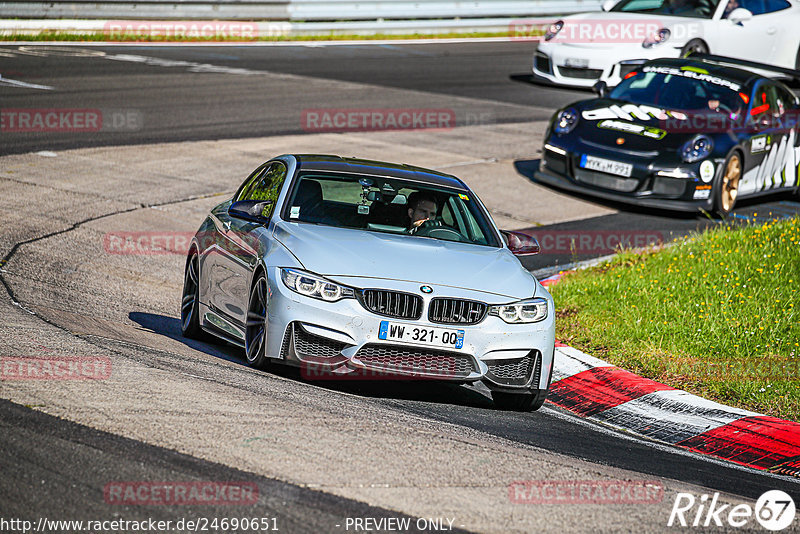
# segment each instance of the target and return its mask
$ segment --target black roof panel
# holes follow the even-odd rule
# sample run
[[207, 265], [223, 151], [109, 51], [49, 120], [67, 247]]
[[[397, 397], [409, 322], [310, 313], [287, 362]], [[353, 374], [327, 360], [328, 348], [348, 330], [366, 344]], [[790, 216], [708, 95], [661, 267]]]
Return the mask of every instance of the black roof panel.
[[309, 170], [341, 172], [345, 173], [383, 176], [409, 180], [464, 190], [468, 190], [466, 186], [461, 180], [454, 176], [433, 170], [415, 166], [355, 158], [345, 158], [333, 155], [305, 154], [295, 154], [300, 172]]

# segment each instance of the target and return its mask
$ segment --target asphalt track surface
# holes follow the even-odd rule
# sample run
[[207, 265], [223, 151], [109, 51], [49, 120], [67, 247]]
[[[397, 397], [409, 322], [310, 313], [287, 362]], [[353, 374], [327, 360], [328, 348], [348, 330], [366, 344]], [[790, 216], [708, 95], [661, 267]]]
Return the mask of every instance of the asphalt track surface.
[[[458, 118], [458, 125], [488, 121], [502, 123], [549, 118], [555, 108], [592, 93], [540, 87], [534, 97], [527, 83], [531, 43], [464, 43], [449, 45], [391, 45], [317, 46], [312, 43], [297, 46], [229, 47], [118, 46], [114, 47], [66, 46], [4, 47], [0, 50], [13, 57], [0, 57], [0, 74], [5, 78], [54, 87], [53, 91], [5, 87], [0, 84], [3, 108], [65, 108], [133, 111], [143, 117], [143, 126], [107, 128], [100, 132], [76, 134], [61, 133], [5, 135], [1, 153], [39, 151], [45, 143], [50, 150], [111, 144], [154, 143], [202, 139], [253, 137], [307, 132], [300, 120], [302, 110], [320, 108], [387, 108], [387, 89], [412, 91], [397, 98], [392, 95], [391, 106], [399, 108], [430, 108], [426, 95], [435, 94], [476, 99]], [[280, 79], [259, 77], [258, 71], [372, 85], [374, 89], [366, 93], [330, 90], [323, 85], [307, 88], [301, 93], [285, 88]], [[241, 73], [225, 72], [199, 75], [189, 66], [164, 66], [159, 69], [129, 57], [139, 55], [168, 61], [175, 60], [228, 69], [245, 69]], [[103, 52], [105, 57], [126, 55], [129, 60], [109, 60], [83, 51]]]
[[[269, 526], [285, 532], [327, 532], [346, 524], [346, 517], [402, 518], [406, 516], [321, 492], [265, 478], [161, 448], [152, 446], [43, 414], [0, 399], [0, 448], [3, 452], [0, 461], [4, 475], [0, 481], [3, 518], [12, 517], [38, 524], [40, 518], [55, 520], [68, 518], [74, 521], [107, 520], [108, 498], [103, 491], [109, 480], [176, 480], [184, 482], [225, 481], [255, 485], [259, 504], [247, 508], [247, 518], [265, 518]], [[183, 506], [169, 505], [145, 507], [128, 504], [117, 506], [115, 512], [128, 521], [166, 521], [181, 517], [197, 522], [199, 518], [230, 517], [229, 505], [205, 506]]]
[[[427, 108], [431, 95], [460, 97], [459, 125], [484, 120], [499, 124], [548, 119], [554, 110], [590, 93], [556, 89], [529, 83], [527, 72], [532, 46], [527, 43], [463, 43], [459, 44], [250, 47], [62, 47], [19, 50], [18, 46], [0, 48], [0, 72], [2, 78], [55, 87], [52, 91], [0, 84], [3, 109], [60, 108], [115, 110], [133, 113], [144, 120], [122, 130], [89, 133], [3, 134], [0, 154], [10, 154], [109, 145], [154, 144], [165, 142], [307, 133], [298, 117], [308, 108], [387, 107], [386, 93], [392, 92], [391, 106]], [[79, 486], [94, 494], [114, 470], [129, 479], [251, 479], [284, 504], [263, 503], [267, 514], [315, 518], [311, 522], [293, 524], [297, 530], [331, 530], [328, 522], [347, 515], [381, 516], [387, 511], [246, 473], [231, 472], [225, 467], [46, 416], [7, 402], [0, 402], [3, 474], [0, 493], [3, 515], [35, 511], [37, 516], [70, 510], [89, 516], [97, 499], [63, 492], [41, 492], [33, 483], [48, 480], [47, 487]], [[485, 390], [479, 388], [389, 385], [362, 383], [324, 385], [325, 395], [353, 394], [366, 402], [400, 414], [417, 415], [597, 464], [692, 484], [754, 500], [767, 489], [782, 489], [799, 500], [799, 482], [711, 461], [667, 447], [660, 447], [590, 425], [550, 406], [530, 415], [495, 411]], [[642, 211], [604, 203], [616, 213], [547, 227], [554, 230], [650, 228], [676, 238], [711, 223], [701, 218]], [[303, 94], [285, 90], [279, 80], [234, 72], [197, 73], [185, 64], [156, 66], [137, 59], [116, 59], [70, 52], [78, 49], [216, 66], [370, 85], [372, 90], [356, 94], [316, 84]], [[743, 221], [795, 214], [800, 205], [782, 196], [740, 206], [736, 213]], [[174, 340], [181, 340], [176, 318], [146, 314], [133, 317], [143, 328]], [[243, 370], [238, 349], [192, 342], [186, 349], [200, 351], [206, 359], [230, 362]], [[540, 256], [526, 265], [533, 270], [601, 254]], [[519, 160], [515, 168], [525, 177], [536, 164], [534, 147], [529, 160]], [[99, 472], [71, 465], [90, 452]], [[299, 385], [303, 381], [290, 371], [276, 371], [277, 375]], [[143, 358], [156, 358], [156, 352], [138, 346]], [[174, 511], [164, 507], [157, 512], [171, 518]], [[185, 364], [171, 362], [178, 370]]]

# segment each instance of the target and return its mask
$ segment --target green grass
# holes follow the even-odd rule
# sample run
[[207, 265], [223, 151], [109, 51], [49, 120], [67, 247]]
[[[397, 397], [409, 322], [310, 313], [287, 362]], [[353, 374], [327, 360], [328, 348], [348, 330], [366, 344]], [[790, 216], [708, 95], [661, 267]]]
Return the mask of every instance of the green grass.
[[405, 34], [401, 35], [387, 34], [361, 35], [333, 34], [282, 36], [264, 36], [248, 39], [244, 39], [240, 37], [200, 37], [178, 36], [148, 35], [127, 33], [123, 34], [117, 33], [110, 34], [102, 32], [79, 33], [50, 31], [45, 31], [35, 34], [18, 33], [0, 36], [0, 41], [40, 41], [45, 42], [56, 41], [97, 42], [227, 42], [290, 41], [371, 40], [379, 40], [402, 39], [406, 40], [423, 39], [478, 38], [520, 36], [516, 32], [496, 32], [450, 33], [424, 34]]
[[570, 274], [552, 288], [557, 307], [557, 336], [561, 341], [638, 374], [724, 403], [800, 422], [800, 332], [798, 288], [800, 284], [800, 220], [796, 217], [756, 226], [720, 226], [658, 250], [624, 251], [606, 264]]

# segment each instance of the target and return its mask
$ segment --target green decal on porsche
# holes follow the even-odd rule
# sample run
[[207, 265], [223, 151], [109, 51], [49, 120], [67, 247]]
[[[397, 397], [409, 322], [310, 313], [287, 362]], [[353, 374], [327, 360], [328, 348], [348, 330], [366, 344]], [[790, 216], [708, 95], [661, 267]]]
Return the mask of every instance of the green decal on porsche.
[[638, 135], [652, 139], [661, 140], [666, 136], [666, 131], [658, 128], [641, 125], [625, 121], [608, 120], [604, 120], [598, 123], [597, 127], [610, 130], [623, 132]]
[[681, 69], [683, 71], [688, 71], [695, 72], [701, 74], [710, 74], [707, 70], [700, 68], [689, 66], [682, 66]]

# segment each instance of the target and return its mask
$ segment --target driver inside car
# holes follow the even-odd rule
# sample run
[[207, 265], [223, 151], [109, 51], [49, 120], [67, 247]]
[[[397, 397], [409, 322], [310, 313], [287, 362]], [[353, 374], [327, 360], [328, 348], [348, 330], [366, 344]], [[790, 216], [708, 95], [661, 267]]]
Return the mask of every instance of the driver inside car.
[[427, 221], [434, 223], [436, 219], [437, 211], [437, 201], [434, 195], [428, 192], [422, 191], [418, 191], [409, 195], [408, 200], [408, 214], [409, 220], [407, 230], [410, 233], [415, 233], [417, 229]]

